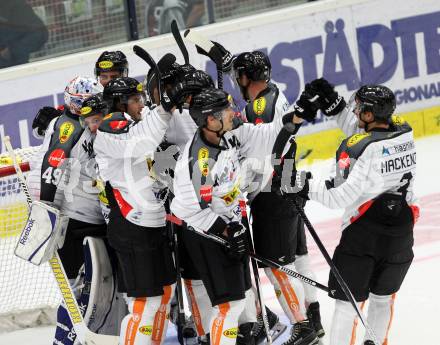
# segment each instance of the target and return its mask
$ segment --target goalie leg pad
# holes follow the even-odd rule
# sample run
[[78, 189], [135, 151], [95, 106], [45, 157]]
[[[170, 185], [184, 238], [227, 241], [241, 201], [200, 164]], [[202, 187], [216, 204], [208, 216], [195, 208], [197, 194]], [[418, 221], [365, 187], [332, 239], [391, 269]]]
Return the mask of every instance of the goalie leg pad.
[[15, 255], [36, 265], [46, 262], [52, 257], [55, 251], [63, 245], [68, 222], [68, 218], [61, 215], [59, 210], [40, 201], [33, 201], [31, 205], [29, 215], [27, 221], [18, 241], [15, 250]]

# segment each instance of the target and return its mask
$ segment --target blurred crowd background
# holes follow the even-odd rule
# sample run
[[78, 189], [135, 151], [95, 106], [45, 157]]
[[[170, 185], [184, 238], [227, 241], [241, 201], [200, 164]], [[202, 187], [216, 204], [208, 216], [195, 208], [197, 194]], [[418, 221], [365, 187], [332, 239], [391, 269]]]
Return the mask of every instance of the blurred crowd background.
[[259, 13], [278, 8], [300, 4], [311, 0], [64, 0], [0, 0], [0, 69], [25, 63], [82, 51], [162, 34], [169, 32], [171, 20], [176, 19], [180, 29], [198, 26]]

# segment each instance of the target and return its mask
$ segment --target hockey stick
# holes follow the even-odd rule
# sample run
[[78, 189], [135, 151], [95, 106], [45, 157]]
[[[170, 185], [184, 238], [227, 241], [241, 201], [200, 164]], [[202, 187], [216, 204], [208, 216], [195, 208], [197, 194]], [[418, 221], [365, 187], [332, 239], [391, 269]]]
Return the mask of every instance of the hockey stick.
[[[250, 256], [260, 262], [269, 267], [276, 269], [285, 273], [288, 275], [298, 279], [305, 283], [315, 287], [333, 295], [334, 291], [330, 291], [328, 287], [319, 283], [292, 270], [278, 264], [268, 259], [262, 257], [257, 254], [253, 253], [249, 253], [249, 257]], [[198, 232], [188, 225], [187, 227], [189, 230], [194, 231], [201, 236], [212, 240], [229, 249], [229, 244], [226, 240], [222, 238], [217, 236], [204, 233]], [[172, 215], [167, 214], [166, 219], [178, 225], [182, 225], [184, 222], [180, 219]]]
[[[74, 294], [57, 251], [56, 250], [53, 256], [49, 261], [49, 264], [52, 270], [63, 300], [66, 305], [66, 309], [70, 318], [79, 342], [85, 345], [118, 345], [119, 341], [119, 337], [100, 334], [95, 333], [89, 329], [85, 323]], [[9, 136], [5, 136], [3, 140], [6, 148], [12, 159], [19, 181], [21, 187], [25, 194], [29, 208], [33, 202], [29, 192], [24, 176], [18, 164], [16, 156], [11, 144]]]
[[188, 51], [184, 43], [178, 27], [177, 24], [176, 20], [171, 21], [171, 31], [176, 42], [184, 58], [184, 60], [185, 64], [189, 64], [189, 56]]
[[[265, 305], [263, 300], [263, 296], [261, 286], [260, 278], [256, 259], [252, 257], [251, 261], [257, 293], [257, 297], [260, 305], [261, 311], [261, 315], [263, 320], [263, 324], [266, 332], [266, 337], [268, 345], [273, 343], [272, 338], [270, 334], [270, 328]], [[253, 253], [255, 250], [252, 236], [253, 230], [247, 216], [246, 208], [246, 204], [244, 200], [239, 201], [241, 211], [242, 219], [247, 230], [249, 245]]]
[[[335, 277], [348, 300], [352, 305], [365, 328], [373, 340], [374, 344], [380, 345], [374, 332], [369, 325], [361, 310], [359, 308], [347, 284], [341, 275], [339, 271], [332, 261], [332, 260], [326, 249], [304, 211], [295, 199], [291, 199], [296, 210], [303, 220], [307, 228], [325, 259]], [[290, 135], [292, 135], [292, 127], [290, 124], [286, 124], [278, 135], [274, 145], [272, 153], [275, 154], [275, 158], [281, 158], [282, 153]], [[278, 175], [278, 176], [282, 176], [282, 170], [280, 165], [273, 168]]]
[[211, 58], [216, 65], [217, 71], [217, 84], [219, 89], [223, 89], [223, 72], [222, 68], [223, 64], [223, 58], [221, 53], [217, 47], [214, 43], [202, 35], [191, 30], [187, 29], [184, 33], [184, 37], [189, 41], [205, 51]]
[[[177, 296], [176, 296], [178, 304], [178, 311], [177, 326], [182, 328], [185, 323], [185, 314], [183, 296], [183, 289], [181, 279], [180, 258], [179, 260], [178, 243], [177, 232], [175, 228], [175, 223], [170, 221], [169, 223], [170, 227], [172, 240], [173, 244], [174, 258], [176, 269], [176, 282]], [[170, 200], [169, 201], [170, 194], [166, 200], [165, 208], [168, 215], [169, 210], [169, 206]], [[178, 339], [180, 344], [185, 344], [185, 342], [182, 334], [180, 338], [178, 333]]]

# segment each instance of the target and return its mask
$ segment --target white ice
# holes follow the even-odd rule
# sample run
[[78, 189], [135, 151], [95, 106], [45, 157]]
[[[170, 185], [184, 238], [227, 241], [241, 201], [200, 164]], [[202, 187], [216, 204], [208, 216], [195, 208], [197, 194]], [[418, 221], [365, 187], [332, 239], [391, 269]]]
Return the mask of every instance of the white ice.
[[[391, 328], [388, 344], [397, 345], [432, 344], [440, 344], [437, 333], [439, 325], [440, 299], [435, 295], [440, 283], [439, 275], [440, 271], [440, 179], [439, 175], [440, 167], [440, 136], [433, 136], [417, 140], [417, 174], [415, 186], [418, 195], [421, 201], [422, 210], [421, 217], [415, 228], [415, 256], [414, 261], [396, 299], [394, 316]], [[339, 240], [340, 233], [339, 224], [340, 210], [330, 210], [316, 203], [309, 202], [305, 210], [329, 252], [332, 253]], [[0, 335], [0, 345], [51, 345], [54, 327], [41, 327], [17, 331]], [[312, 240], [309, 237], [309, 249], [317, 275], [317, 280], [327, 286], [328, 267]], [[318, 293], [323, 321], [324, 329], [329, 333], [334, 301], [319, 291]], [[264, 295], [269, 307], [279, 315], [284, 323], [288, 323], [276, 299], [272, 288], [264, 276]], [[315, 173], [325, 173], [329, 164], [329, 160], [312, 166], [311, 170]], [[170, 325], [166, 344], [177, 344], [174, 327]], [[363, 331], [362, 326], [358, 326], [357, 344], [361, 344], [363, 337]], [[275, 344], [281, 344], [288, 335], [287, 331]], [[322, 344], [327, 344], [327, 336], [323, 339]]]

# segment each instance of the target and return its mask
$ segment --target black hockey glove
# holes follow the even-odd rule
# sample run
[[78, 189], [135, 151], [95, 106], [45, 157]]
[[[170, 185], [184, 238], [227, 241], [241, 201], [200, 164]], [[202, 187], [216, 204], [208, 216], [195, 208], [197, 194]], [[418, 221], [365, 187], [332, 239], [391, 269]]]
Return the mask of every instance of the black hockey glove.
[[207, 56], [218, 65], [221, 60], [222, 71], [226, 73], [230, 72], [233, 64], [234, 56], [219, 43], [214, 41], [210, 41], [214, 44], [214, 47], [208, 52], [196, 45], [197, 52], [202, 55]]
[[38, 136], [44, 136], [46, 130], [51, 120], [61, 115], [62, 111], [52, 107], [45, 106], [38, 111], [33, 121], [32, 126]]
[[327, 116], [335, 116], [343, 110], [346, 105], [344, 98], [338, 94], [338, 92], [334, 90], [334, 86], [330, 84], [327, 80], [323, 78], [319, 78], [312, 81], [310, 84], [306, 85], [306, 91], [310, 94], [314, 95], [317, 94], [320, 98], [319, 102], [321, 111]]
[[282, 178], [281, 180], [280, 191], [282, 195], [289, 199], [295, 199], [299, 197], [307, 200], [309, 199], [308, 195], [309, 189], [309, 181], [312, 177], [312, 174], [310, 172], [293, 170], [290, 178]]
[[298, 117], [310, 122], [314, 121], [316, 117], [318, 109], [319, 109], [319, 105], [318, 101], [319, 97], [316, 97], [305, 90], [301, 94], [299, 99], [296, 102], [293, 107], [293, 113]]
[[246, 234], [247, 229], [241, 223], [237, 222], [229, 222], [226, 229], [227, 235], [227, 239], [229, 243], [230, 247], [228, 249], [228, 253], [231, 258], [238, 260], [242, 260], [249, 252], [249, 246], [247, 238], [247, 232]]

